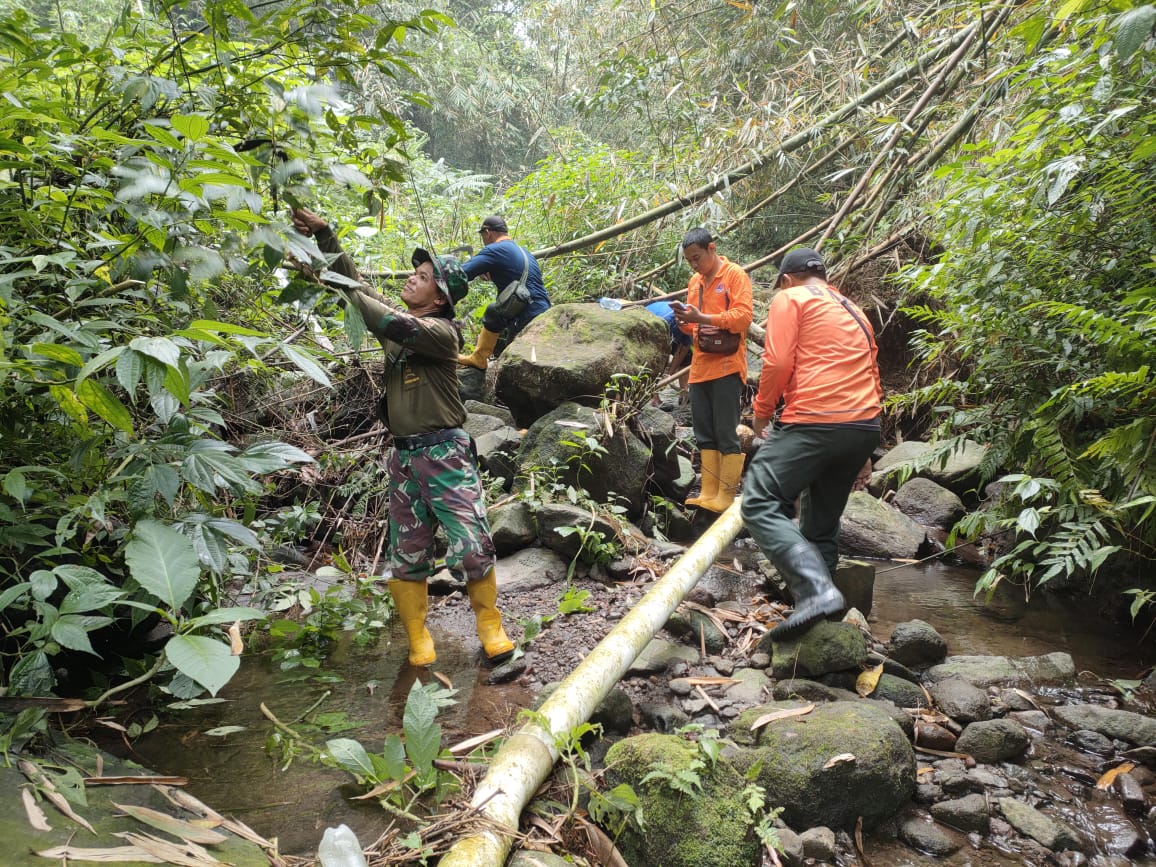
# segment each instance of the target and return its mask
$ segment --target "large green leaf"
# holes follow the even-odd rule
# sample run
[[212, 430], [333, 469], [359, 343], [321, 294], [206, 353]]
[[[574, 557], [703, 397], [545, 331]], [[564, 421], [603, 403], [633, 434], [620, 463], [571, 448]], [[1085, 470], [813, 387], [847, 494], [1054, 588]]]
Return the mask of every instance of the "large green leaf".
[[326, 746], [330, 754], [340, 767], [346, 770], [360, 779], [375, 779], [374, 765], [364, 747], [356, 740], [345, 738], [328, 740]]
[[316, 382], [327, 387], [331, 387], [331, 382], [328, 376], [313, 357], [306, 352], [289, 344], [282, 344], [280, 348], [283, 354], [298, 368]]
[[282, 442], [268, 442], [252, 445], [239, 455], [239, 459], [250, 472], [259, 473], [275, 472], [284, 469], [294, 463], [314, 463], [314, 458], [299, 448]]
[[204, 687], [214, 696], [229, 681], [239, 668], [241, 658], [233, 656], [227, 644], [202, 636], [174, 635], [165, 646], [166, 656], [177, 670]]
[[1117, 30], [1115, 45], [1117, 53], [1121, 61], [1127, 61], [1152, 33], [1153, 26], [1156, 21], [1156, 6], [1149, 4], [1133, 8], [1120, 16], [1116, 24]]
[[164, 337], [138, 337], [131, 341], [130, 348], [154, 359], [167, 366], [174, 366], [179, 362], [180, 351], [176, 344]]
[[82, 618], [76, 615], [64, 615], [54, 622], [51, 628], [52, 638], [63, 647], [67, 649], [85, 652], [93, 655], [99, 656], [92, 647]]
[[76, 395], [81, 404], [91, 410], [107, 422], [125, 432], [131, 434], [133, 430], [132, 419], [130, 412], [125, 406], [108, 388], [92, 379], [86, 379], [77, 387]]
[[147, 591], [175, 610], [179, 608], [193, 592], [200, 574], [200, 563], [189, 539], [171, 528], [154, 521], [142, 521], [134, 529], [134, 537], [126, 547], [125, 558], [133, 578]]
[[423, 690], [420, 681], [415, 681], [408, 696], [403, 716], [403, 725], [406, 751], [415, 770], [423, 777], [431, 771], [433, 761], [441, 750], [441, 727], [436, 723], [437, 705], [431, 696]]

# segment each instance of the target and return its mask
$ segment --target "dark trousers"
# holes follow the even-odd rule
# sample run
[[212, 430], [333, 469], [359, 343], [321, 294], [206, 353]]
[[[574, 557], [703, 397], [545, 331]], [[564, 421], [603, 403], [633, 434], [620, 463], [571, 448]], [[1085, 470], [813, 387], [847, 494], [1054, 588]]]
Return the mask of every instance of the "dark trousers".
[[[742, 495], [742, 515], [746, 528], [767, 557], [774, 563], [795, 544], [805, 541], [815, 544], [832, 572], [837, 564], [840, 518], [858, 473], [879, 442], [879, 431], [842, 425], [795, 425], [775, 428], [747, 466]], [[802, 499], [798, 526], [794, 524], [796, 499]]]
[[744, 384], [739, 374], [735, 373], [717, 379], [690, 384], [689, 391], [693, 430], [699, 451], [715, 450], [724, 455], [739, 454], [742, 448], [736, 430], [740, 417], [740, 406]]

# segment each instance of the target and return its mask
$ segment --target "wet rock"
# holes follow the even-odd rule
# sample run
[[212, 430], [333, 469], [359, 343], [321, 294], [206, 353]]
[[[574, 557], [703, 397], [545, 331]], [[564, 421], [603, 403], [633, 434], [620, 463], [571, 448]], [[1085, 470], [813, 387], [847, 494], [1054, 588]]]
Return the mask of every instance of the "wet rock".
[[599, 704], [590, 717], [590, 722], [602, 725], [604, 731], [609, 733], [624, 734], [629, 732], [633, 724], [633, 704], [628, 694], [619, 687], [614, 687]]
[[998, 693], [998, 700], [1010, 711], [1023, 711], [1038, 710], [1038, 705], [1033, 701], [1029, 695], [1018, 689], [1001, 689]]
[[914, 799], [917, 803], [924, 804], [933, 804], [942, 800], [944, 796], [944, 790], [938, 784], [929, 782], [919, 782], [916, 787]]
[[686, 678], [679, 677], [669, 681], [668, 686], [671, 692], [678, 696], [683, 697], [691, 695], [693, 691], [693, 684]]
[[1062, 867], [1083, 867], [1087, 862], [1087, 858], [1083, 853], [1075, 851], [1069, 850], [1058, 854], [1055, 858], [1056, 863]]
[[1055, 652], [1046, 655], [1031, 657], [978, 656], [974, 655], [949, 657], [944, 662], [929, 669], [926, 673], [927, 680], [937, 682], [952, 677], [959, 677], [977, 687], [985, 688], [992, 685], [1032, 686], [1065, 684], [1071, 682], [1075, 675], [1075, 664], [1069, 653]]
[[1005, 818], [1018, 832], [1035, 840], [1046, 848], [1056, 851], [1070, 849], [1079, 850], [1083, 848], [1083, 842], [1075, 830], [1061, 821], [1051, 818], [1035, 808], [1017, 799], [1005, 797], [998, 800], [999, 806]]
[[880, 653], [871, 650], [868, 656], [868, 666], [884, 665], [884, 673], [918, 684], [921, 682], [921, 676], [905, 665]]
[[1104, 756], [1111, 755], [1116, 751], [1111, 739], [1098, 732], [1086, 729], [1082, 729], [1074, 732], [1067, 738], [1067, 742], [1080, 751], [1095, 755]]
[[1028, 711], [1017, 711], [1010, 713], [1008, 717], [1018, 722], [1030, 731], [1042, 735], [1047, 733], [1054, 728], [1052, 721], [1043, 711], [1035, 710]]
[[766, 639], [773, 633], [768, 633], [760, 642], [760, 649], [766, 650], [764, 642], [770, 643], [773, 674], [776, 679], [800, 676], [813, 677], [836, 671], [861, 668], [867, 657], [866, 638], [858, 629], [847, 624], [821, 621], [793, 641], [771, 642]]
[[1126, 811], [1132, 815], [1137, 816], [1143, 815], [1147, 809], [1147, 800], [1143, 789], [1132, 774], [1126, 772], [1117, 775], [1112, 784], [1112, 790], [1120, 799]]
[[638, 704], [640, 722], [643, 727], [660, 733], [673, 733], [690, 721], [689, 716], [681, 710], [668, 703], [660, 702], [647, 702]]
[[[803, 707], [799, 702], [774, 703], [747, 710], [726, 730], [738, 745], [750, 748], [734, 762], [740, 773], [759, 765], [757, 782], [772, 794], [775, 803], [784, 807], [783, 820], [795, 827], [850, 828], [861, 815], [868, 828], [891, 816], [909, 800], [914, 788], [914, 753], [904, 733], [886, 713], [866, 701], [846, 702], [842, 701], [815, 705], [806, 715], [781, 718], [751, 732], [751, 725], [764, 714]], [[831, 758], [848, 753], [855, 759], [830, 763]]]
[[980, 794], [975, 794], [956, 799], [943, 801], [930, 807], [931, 815], [941, 823], [966, 833], [973, 832], [985, 835], [990, 831], [990, 819], [986, 797]]
[[887, 655], [892, 659], [906, 666], [923, 667], [941, 662], [945, 659], [947, 652], [947, 643], [936, 629], [926, 622], [917, 619], [896, 625], [887, 648]]
[[839, 543], [842, 550], [854, 556], [888, 559], [914, 558], [926, 541], [926, 530], [906, 516], [866, 492], [857, 491], [851, 493], [841, 519]]
[[744, 708], [763, 702], [770, 688], [770, 678], [761, 670], [749, 668], [741, 668], [734, 672], [733, 676], [737, 683], [724, 687], [724, 694], [727, 699]]
[[836, 849], [836, 836], [833, 830], [825, 827], [815, 827], [806, 830], [799, 835], [802, 841], [804, 858], [820, 862], [830, 862], [835, 859]]
[[652, 639], [627, 671], [627, 676], [654, 674], [663, 672], [678, 662], [697, 662], [698, 655], [697, 651], [662, 639]]
[[526, 501], [516, 500], [488, 510], [488, 517], [495, 546], [499, 556], [505, 556], [528, 547], [537, 540], [537, 529], [534, 522], [531, 506]]
[[543, 548], [527, 548], [499, 559], [496, 565], [496, 575], [499, 594], [499, 605], [503, 593], [514, 593], [548, 587], [566, 578], [567, 564], [553, 552]]
[[1028, 735], [1020, 724], [1008, 719], [998, 719], [970, 723], [959, 737], [956, 746], [957, 751], [969, 754], [980, 762], [993, 763], [1016, 757], [1024, 753], [1030, 742]]
[[486, 683], [492, 685], [502, 684], [511, 682], [525, 673], [527, 666], [527, 659], [523, 656], [497, 666], [489, 672], [486, 678]]
[[970, 777], [965, 770], [945, 770], [938, 774], [938, 782], [944, 792], [950, 795], [963, 795], [971, 793], [982, 792], [983, 788], [982, 784]]
[[516, 426], [514, 418], [512, 414], [507, 408], [494, 404], [472, 399], [466, 399], [464, 403], [467, 414], [472, 415], [484, 415], [498, 418], [503, 423], [512, 427]]
[[967, 774], [968, 778], [978, 786], [980, 791], [988, 789], [1006, 788], [1008, 784], [1007, 778], [987, 768], [981, 767], [968, 769]]
[[963, 502], [958, 495], [931, 480], [915, 477], [900, 486], [892, 502], [895, 508], [918, 523], [927, 526], [949, 529], [962, 517], [966, 510]]
[[1107, 841], [1106, 848], [1110, 854], [1121, 855], [1130, 859], [1137, 858], [1146, 854], [1148, 847], [1148, 838], [1130, 825], [1113, 826], [1111, 839]]
[[876, 570], [874, 566], [864, 562], [852, 560], [842, 560], [831, 577], [833, 582], [843, 595], [846, 609], [856, 609], [864, 615], [869, 615], [873, 605], [873, 593]]
[[921, 817], [911, 817], [900, 825], [899, 836], [903, 842], [919, 851], [938, 857], [942, 857], [952, 854], [961, 848], [962, 842], [936, 824]]
[[802, 867], [805, 855], [804, 845], [800, 835], [789, 828], [778, 828], [779, 841], [782, 847], [781, 859], [785, 867]]
[[914, 727], [914, 742], [916, 749], [922, 748], [945, 752], [954, 751], [957, 738], [955, 734], [939, 725], [925, 722], [915, 722]]
[[1058, 706], [1052, 709], [1053, 716], [1065, 725], [1074, 729], [1089, 729], [1111, 738], [1119, 739], [1134, 745], [1156, 746], [1156, 720], [1129, 711], [1115, 710], [1093, 705], [1081, 704], [1079, 705]]
[[700, 647], [700, 639], [705, 645], [708, 654], [722, 653], [728, 642], [727, 636], [721, 632], [711, 619], [699, 611], [674, 611], [665, 625], [666, 630], [690, 646]]
[[890, 674], [884, 673], [880, 678], [876, 688], [871, 694], [871, 698], [879, 700], [891, 701], [900, 708], [920, 708], [927, 707], [928, 703], [926, 695], [921, 687], [907, 680]]
[[957, 677], [951, 677], [933, 683], [927, 689], [936, 705], [944, 714], [963, 724], [990, 719], [991, 709], [989, 697], [984, 691]]

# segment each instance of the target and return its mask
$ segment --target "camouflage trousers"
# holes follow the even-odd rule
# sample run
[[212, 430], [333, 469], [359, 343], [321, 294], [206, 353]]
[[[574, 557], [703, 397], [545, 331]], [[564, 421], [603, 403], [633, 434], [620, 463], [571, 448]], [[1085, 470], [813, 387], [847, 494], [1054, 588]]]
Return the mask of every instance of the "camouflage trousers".
[[482, 578], [494, 564], [495, 549], [486, 514], [483, 491], [468, 436], [462, 435], [448, 441], [412, 450], [393, 448], [388, 455], [390, 559], [394, 578], [417, 581], [426, 580], [434, 569], [434, 535], [440, 525], [448, 538], [446, 562], [451, 571], [472, 581]]

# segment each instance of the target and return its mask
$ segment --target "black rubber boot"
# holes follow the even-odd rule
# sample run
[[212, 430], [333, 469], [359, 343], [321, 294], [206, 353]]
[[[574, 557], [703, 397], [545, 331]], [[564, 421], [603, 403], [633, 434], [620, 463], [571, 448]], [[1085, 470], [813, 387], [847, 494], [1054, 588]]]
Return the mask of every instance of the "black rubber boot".
[[822, 556], [816, 547], [808, 542], [800, 542], [788, 550], [781, 561], [774, 564], [788, 585], [795, 599], [794, 612], [770, 633], [772, 641], [782, 641], [795, 637], [817, 621], [840, 611], [844, 606], [844, 598], [835, 586]]

